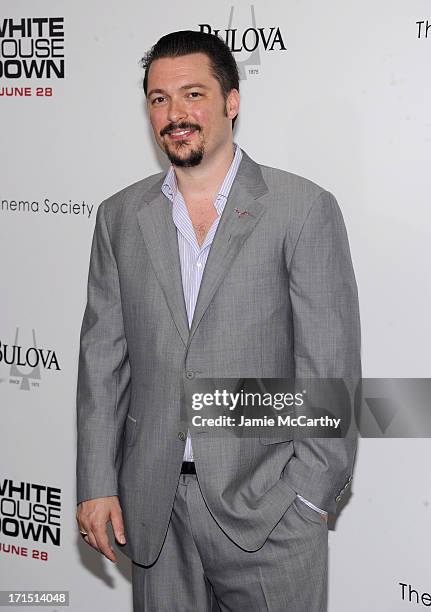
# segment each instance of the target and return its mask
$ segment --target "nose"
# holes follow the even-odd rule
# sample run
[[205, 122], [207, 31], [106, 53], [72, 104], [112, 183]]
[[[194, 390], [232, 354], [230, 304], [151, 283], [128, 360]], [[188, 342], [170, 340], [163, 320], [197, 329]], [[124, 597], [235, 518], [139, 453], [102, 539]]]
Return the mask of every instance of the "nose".
[[172, 123], [176, 123], [182, 120], [187, 116], [187, 112], [183, 101], [178, 98], [172, 97], [169, 103], [168, 110], [168, 120]]

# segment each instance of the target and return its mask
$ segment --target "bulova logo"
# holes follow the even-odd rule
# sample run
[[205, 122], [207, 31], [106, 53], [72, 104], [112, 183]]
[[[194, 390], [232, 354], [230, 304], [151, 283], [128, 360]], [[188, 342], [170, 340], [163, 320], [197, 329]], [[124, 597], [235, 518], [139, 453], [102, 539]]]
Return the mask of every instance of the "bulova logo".
[[224, 40], [234, 54], [244, 52], [249, 53], [248, 57], [244, 60], [237, 61], [240, 77], [242, 79], [246, 79], [248, 75], [254, 75], [259, 74], [259, 69], [255, 67], [261, 65], [260, 51], [268, 52], [273, 51], [285, 51], [287, 50], [280, 26], [258, 27], [256, 23], [254, 5], [250, 5], [252, 26], [236, 28], [232, 27], [234, 12], [234, 6], [231, 7], [227, 29], [216, 28], [211, 24], [202, 23], [198, 25], [201, 32], [211, 33], [218, 36]]
[[9, 379], [10, 383], [19, 385], [21, 390], [28, 390], [32, 387], [38, 387], [41, 376], [41, 370], [61, 370], [55, 351], [51, 349], [42, 348], [37, 346], [35, 330], [32, 330], [33, 340], [33, 346], [27, 347], [18, 344], [19, 327], [16, 330], [15, 341], [13, 345], [6, 344], [0, 341], [0, 362], [10, 366]]

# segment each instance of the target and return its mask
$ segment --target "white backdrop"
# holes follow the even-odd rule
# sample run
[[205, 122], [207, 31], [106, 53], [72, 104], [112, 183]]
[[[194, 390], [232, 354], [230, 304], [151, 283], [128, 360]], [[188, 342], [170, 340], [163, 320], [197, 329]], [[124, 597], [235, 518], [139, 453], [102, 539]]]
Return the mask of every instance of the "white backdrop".
[[[19, 525], [17, 501], [0, 506], [0, 589], [70, 589], [71, 611], [131, 609], [130, 563], [122, 554], [116, 567], [78, 540], [75, 519], [75, 400], [79, 331], [83, 315], [90, 246], [97, 207], [104, 197], [166, 166], [153, 144], [146, 117], [139, 58], [162, 34], [179, 29], [198, 29], [201, 23], [216, 29], [234, 28], [237, 48], [247, 27], [262, 28], [269, 49], [261, 43], [253, 55], [245, 50], [235, 53], [246, 78], [241, 81], [242, 105], [234, 139], [258, 162], [303, 174], [336, 194], [347, 226], [360, 297], [363, 343], [363, 373], [365, 377], [429, 377], [430, 241], [431, 96], [429, 74], [431, 32], [416, 22], [431, 20], [431, 4], [424, 0], [348, 3], [338, 0], [312, 0], [212, 2], [190, 0], [185, 4], [153, 4], [129, 0], [93, 0], [90, 4], [57, 1], [0, 0], [0, 109], [0, 235], [1, 245], [0, 394], [2, 427], [0, 437], [0, 498], [8, 499], [8, 481], [30, 483], [60, 489], [61, 508], [59, 521], [60, 546], [38, 536], [12, 535], [13, 525]], [[350, 500], [330, 534], [330, 612], [394, 612], [423, 607], [402, 598], [400, 581], [422, 592], [431, 592], [429, 564], [431, 507], [430, 440], [361, 440]], [[29, 52], [30, 38], [10, 31], [8, 19], [57, 17], [55, 33], [64, 35], [64, 58], [64, 78], [6, 78], [17, 66], [12, 56], [19, 40], [24, 54]], [[38, 346], [40, 369], [25, 365], [26, 350]], [[43, 25], [42, 37], [60, 53], [62, 36], [48, 36]], [[36, 96], [38, 88], [52, 88], [52, 95]], [[20, 97], [15, 89], [26, 87], [31, 95]], [[56, 212], [56, 203], [65, 203], [65, 212]], [[247, 33], [246, 45], [253, 43], [253, 32]], [[34, 365], [35, 350], [27, 355]]]

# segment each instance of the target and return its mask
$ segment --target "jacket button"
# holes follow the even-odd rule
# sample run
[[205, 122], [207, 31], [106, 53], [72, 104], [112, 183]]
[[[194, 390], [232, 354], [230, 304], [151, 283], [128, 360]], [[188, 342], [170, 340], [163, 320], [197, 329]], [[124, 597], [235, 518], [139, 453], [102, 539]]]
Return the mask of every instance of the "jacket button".
[[186, 378], [189, 379], [193, 379], [195, 375], [196, 374], [192, 371], [187, 371], [186, 374]]
[[341, 495], [338, 495], [335, 499], [336, 502], [338, 503], [341, 499]]
[[180, 431], [178, 434], [178, 438], [182, 441], [185, 441], [186, 439], [186, 434], [184, 432]]

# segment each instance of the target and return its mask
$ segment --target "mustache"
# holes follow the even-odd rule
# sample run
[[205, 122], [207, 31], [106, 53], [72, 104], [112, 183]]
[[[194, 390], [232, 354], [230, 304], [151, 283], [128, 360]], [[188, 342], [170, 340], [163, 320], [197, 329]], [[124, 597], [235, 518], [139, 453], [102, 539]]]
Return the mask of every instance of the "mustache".
[[190, 123], [188, 122], [179, 122], [181, 123], [174, 124], [172, 123], [166, 126], [160, 130], [160, 136], [163, 136], [167, 134], [170, 134], [172, 131], [179, 130], [193, 129], [197, 131], [201, 131], [201, 127], [197, 124]]

